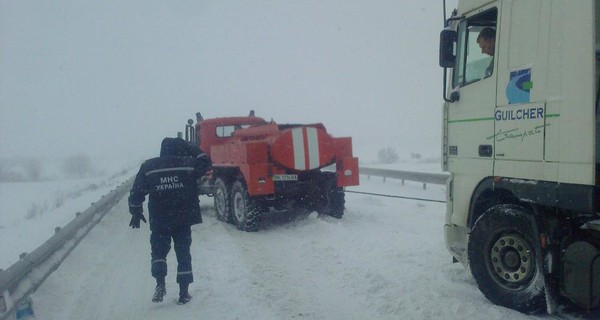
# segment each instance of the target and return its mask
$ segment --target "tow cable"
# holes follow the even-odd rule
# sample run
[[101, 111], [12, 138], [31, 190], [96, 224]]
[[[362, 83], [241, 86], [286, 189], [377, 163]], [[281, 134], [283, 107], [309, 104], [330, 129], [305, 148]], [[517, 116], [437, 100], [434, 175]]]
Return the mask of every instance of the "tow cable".
[[446, 203], [446, 201], [442, 200], [427, 199], [421, 198], [412, 197], [400, 196], [384, 194], [375, 193], [363, 192], [347, 190], [346, 188], [345, 192], [350, 193], [362, 194], [367, 195], [379, 196], [383, 197], [396, 198], [421, 201], [429, 202]]

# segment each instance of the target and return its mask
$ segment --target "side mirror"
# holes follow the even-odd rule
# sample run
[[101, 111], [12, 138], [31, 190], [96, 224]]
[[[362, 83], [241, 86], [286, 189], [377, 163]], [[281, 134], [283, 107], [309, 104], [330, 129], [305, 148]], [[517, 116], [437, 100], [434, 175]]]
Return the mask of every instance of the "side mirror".
[[454, 68], [456, 63], [455, 46], [457, 39], [457, 32], [449, 29], [444, 29], [440, 35], [439, 58], [439, 63], [441, 67], [446, 68]]

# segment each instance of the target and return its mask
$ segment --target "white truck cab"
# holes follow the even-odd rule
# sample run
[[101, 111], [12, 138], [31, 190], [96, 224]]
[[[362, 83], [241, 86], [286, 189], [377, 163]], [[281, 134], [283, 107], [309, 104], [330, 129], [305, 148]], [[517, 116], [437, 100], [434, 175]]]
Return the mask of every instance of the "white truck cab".
[[[458, 5], [440, 35], [440, 65], [444, 67], [443, 166], [450, 174], [447, 187], [446, 244], [454, 259], [469, 267], [481, 291], [491, 302], [524, 312], [552, 312], [557, 303], [588, 309], [600, 307], [600, 173], [599, 123], [600, 31], [600, 0], [458, 0]], [[483, 49], [481, 43], [493, 33], [491, 51]]]

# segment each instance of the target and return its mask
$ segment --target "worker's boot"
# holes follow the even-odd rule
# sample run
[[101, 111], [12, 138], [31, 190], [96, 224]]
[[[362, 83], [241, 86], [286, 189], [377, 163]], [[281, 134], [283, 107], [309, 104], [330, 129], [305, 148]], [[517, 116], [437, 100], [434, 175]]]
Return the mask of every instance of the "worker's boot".
[[190, 295], [188, 290], [189, 286], [189, 283], [180, 283], [179, 285], [180, 287], [179, 298], [177, 303], [181, 305], [184, 304], [185, 304], [190, 301], [192, 297]]
[[164, 278], [157, 278], [157, 283], [154, 295], [153, 296], [152, 301], [156, 303], [161, 302], [162, 302], [165, 295], [166, 295], [166, 291], [165, 280]]

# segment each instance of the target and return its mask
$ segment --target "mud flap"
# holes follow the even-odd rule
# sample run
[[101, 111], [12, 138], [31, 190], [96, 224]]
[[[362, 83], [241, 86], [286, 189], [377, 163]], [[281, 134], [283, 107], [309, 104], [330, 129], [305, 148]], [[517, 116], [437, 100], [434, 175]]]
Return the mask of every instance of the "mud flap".
[[546, 248], [541, 246], [542, 237], [546, 237], [540, 231], [539, 223], [535, 216], [529, 214], [528, 218], [529, 218], [534, 229], [534, 238], [538, 240], [534, 242], [540, 255], [536, 257], [538, 266], [542, 267], [542, 273], [544, 276], [544, 285], [546, 304], [548, 314], [556, 314], [558, 305], [557, 301], [558, 293], [556, 289], [558, 287], [556, 283], [554, 283], [548, 275], [551, 274], [554, 268], [554, 259], [551, 251], [547, 251]]
[[588, 310], [596, 308], [600, 305], [600, 250], [590, 243], [583, 241], [576, 241], [569, 245], [565, 251], [564, 256], [564, 265], [562, 277], [562, 290], [567, 297], [578, 306]]

